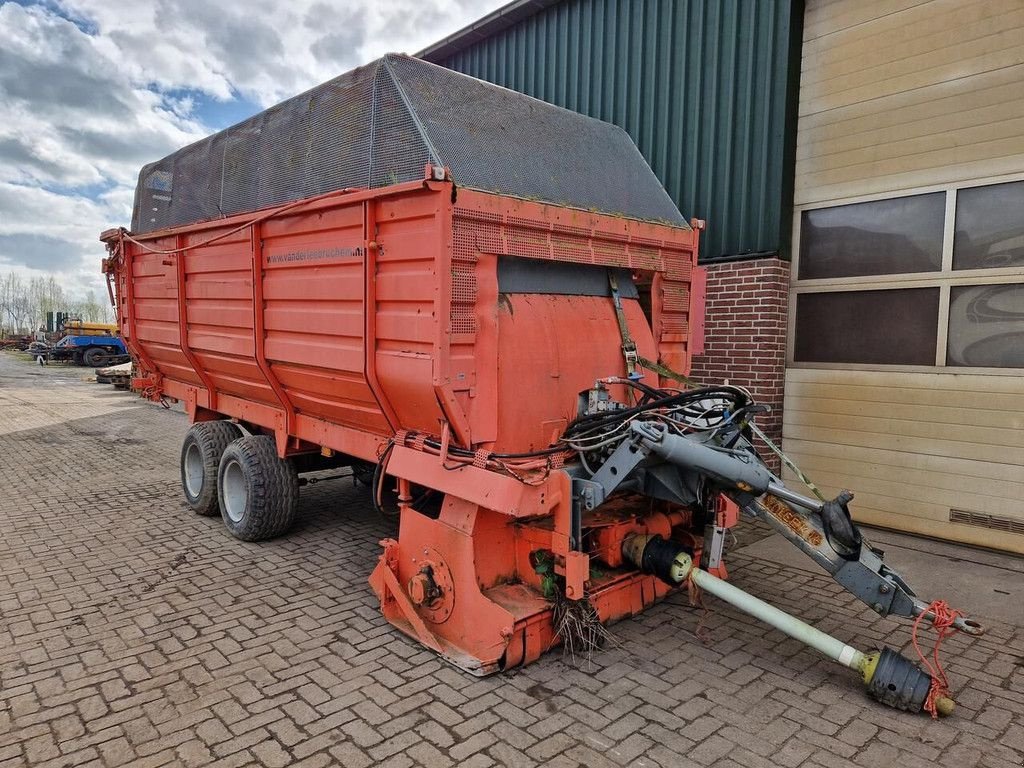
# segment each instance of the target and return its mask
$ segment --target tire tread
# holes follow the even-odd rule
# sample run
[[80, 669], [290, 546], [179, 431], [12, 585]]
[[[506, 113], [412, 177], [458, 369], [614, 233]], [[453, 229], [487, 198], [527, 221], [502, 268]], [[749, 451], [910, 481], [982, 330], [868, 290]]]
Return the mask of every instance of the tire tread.
[[[197, 514], [203, 516], [215, 516], [219, 514], [218, 473], [220, 460], [227, 447], [242, 434], [240, 428], [230, 421], [206, 421], [193, 424], [182, 446], [181, 459], [182, 490], [188, 505]], [[184, 481], [184, 464], [187, 447], [190, 438], [198, 444], [203, 457], [204, 479], [203, 490], [195, 502], [189, 498]]]
[[98, 347], [89, 347], [82, 355], [82, 359], [83, 365], [90, 367], [100, 367], [106, 360], [108, 356], [105, 349]]
[[231, 534], [244, 541], [261, 541], [277, 537], [287, 531], [293, 525], [296, 515], [299, 490], [297, 473], [291, 463], [278, 457], [273, 438], [263, 435], [251, 435], [234, 440], [225, 451], [218, 474], [218, 499], [221, 495], [221, 473], [228, 457], [237, 459], [245, 474], [248, 485], [248, 502], [245, 516], [238, 522], [231, 521], [221, 506], [223, 519]]

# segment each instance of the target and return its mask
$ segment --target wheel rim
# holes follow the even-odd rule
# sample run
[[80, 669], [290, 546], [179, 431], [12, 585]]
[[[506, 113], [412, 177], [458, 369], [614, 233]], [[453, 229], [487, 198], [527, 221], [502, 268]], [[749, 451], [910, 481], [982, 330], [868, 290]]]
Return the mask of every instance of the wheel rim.
[[202, 453], [198, 445], [192, 442], [186, 450], [184, 461], [184, 478], [186, 490], [191, 498], [197, 498], [201, 493], [204, 482], [204, 465]]
[[236, 522], [241, 521], [244, 515], [247, 503], [247, 485], [244, 473], [240, 464], [232, 458], [226, 465], [222, 474], [222, 486], [224, 510], [231, 521]]

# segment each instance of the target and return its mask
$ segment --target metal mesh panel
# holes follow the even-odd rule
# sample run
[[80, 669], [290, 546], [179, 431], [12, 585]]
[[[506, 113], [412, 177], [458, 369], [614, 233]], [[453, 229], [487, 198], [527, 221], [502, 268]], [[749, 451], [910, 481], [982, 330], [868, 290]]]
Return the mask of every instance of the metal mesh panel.
[[[257, 116], [260, 120], [260, 128], [252, 143], [257, 165], [257, 183], [254, 191], [255, 207], [260, 208], [299, 199], [304, 196], [306, 168], [305, 163], [308, 143], [307, 110], [299, 111], [286, 102]], [[225, 187], [230, 176], [225, 175]], [[236, 179], [231, 179], [233, 187]]]
[[[253, 151], [253, 145], [259, 141], [261, 133], [261, 126], [257, 124], [248, 125], [226, 133], [220, 171], [218, 197], [222, 215], [228, 215], [246, 210], [252, 201], [254, 191], [258, 189], [260, 183], [258, 153]], [[179, 199], [185, 198], [190, 193], [185, 184], [179, 182], [177, 191]], [[172, 223], [187, 223], [187, 219], [183, 222], [176, 221]]]
[[[347, 187], [365, 187], [368, 180], [374, 83], [380, 61], [350, 72], [273, 107], [219, 133], [188, 146], [162, 160], [143, 167], [137, 187], [132, 230], [144, 232], [211, 219], [300, 199]], [[414, 178], [422, 177], [422, 163]]]
[[369, 187], [378, 187], [423, 177], [425, 165], [429, 163], [442, 164], [429, 146], [415, 115], [410, 109], [400, 85], [396, 81], [385, 59], [375, 79], [372, 126], [372, 142], [370, 162]]
[[287, 202], [347, 187], [378, 187], [422, 178], [426, 162], [447, 166], [459, 185], [576, 207], [681, 225], [686, 223], [628, 136], [619, 128], [410, 57], [393, 54], [337, 78], [143, 168], [136, 191], [133, 231], [142, 233]]
[[370, 64], [313, 89], [307, 93], [305, 110], [308, 116], [305, 126], [306, 151], [304, 164], [305, 178], [304, 196], [312, 196], [347, 187], [366, 187], [367, 171], [367, 158], [370, 153], [373, 82], [378, 68], [376, 64]]
[[489, 83], [407, 57], [389, 57], [389, 63], [408, 96], [410, 104], [444, 163], [450, 168], [457, 183], [469, 187], [638, 218], [684, 224], [682, 216], [628, 135], [620, 128]]

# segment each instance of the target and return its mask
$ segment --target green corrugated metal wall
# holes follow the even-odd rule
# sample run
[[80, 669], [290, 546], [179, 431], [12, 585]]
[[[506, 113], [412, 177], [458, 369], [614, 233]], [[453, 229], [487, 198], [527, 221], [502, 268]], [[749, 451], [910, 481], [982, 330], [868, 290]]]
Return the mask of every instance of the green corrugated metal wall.
[[470, 43], [436, 63], [614, 123], [628, 131], [684, 214], [709, 221], [701, 252], [704, 259], [759, 252], [788, 252], [790, 222], [796, 85], [799, 75], [799, 45], [803, 12], [802, 3], [785, 0], [566, 0], [544, 9], [480, 41]]

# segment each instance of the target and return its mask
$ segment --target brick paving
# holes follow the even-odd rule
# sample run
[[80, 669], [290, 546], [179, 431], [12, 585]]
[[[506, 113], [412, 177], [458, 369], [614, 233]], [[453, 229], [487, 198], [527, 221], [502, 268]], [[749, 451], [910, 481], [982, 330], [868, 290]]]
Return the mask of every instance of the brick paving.
[[[449, 667], [383, 622], [366, 582], [382, 538], [395, 532], [370, 511], [364, 493], [344, 480], [303, 488], [299, 523], [288, 537], [256, 545], [230, 539], [219, 520], [190, 515], [179, 498], [178, 451], [187, 426], [184, 416], [85, 380], [82, 369], [36, 368], [18, 355], [0, 354], [0, 762], [0, 768], [15, 766], [453, 766], [779, 766], [1020, 767], [1024, 762], [1024, 628], [991, 623], [985, 639], [949, 641], [948, 666], [959, 710], [945, 722], [892, 711], [867, 700], [854, 676], [716, 601], [706, 619], [712, 641], [706, 646], [693, 636], [699, 615], [678, 595], [613, 629], [619, 645], [596, 654], [590, 669], [574, 669], [554, 651], [526, 669], [479, 680]], [[730, 562], [735, 583], [862, 647], [909, 642], [908, 622], [876, 618], [826, 577], [733, 555]], [[741, 542], [761, 533], [740, 528]]]

